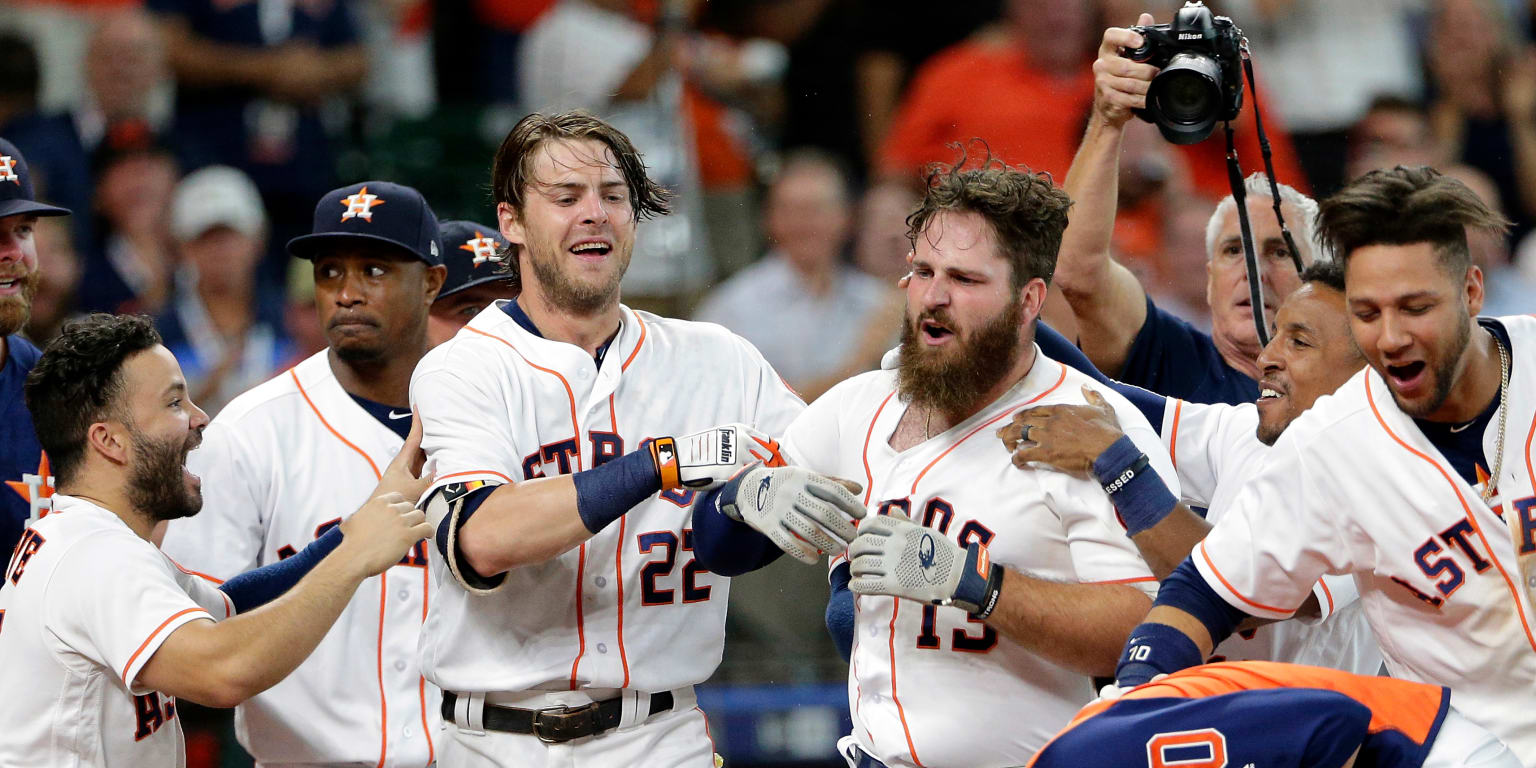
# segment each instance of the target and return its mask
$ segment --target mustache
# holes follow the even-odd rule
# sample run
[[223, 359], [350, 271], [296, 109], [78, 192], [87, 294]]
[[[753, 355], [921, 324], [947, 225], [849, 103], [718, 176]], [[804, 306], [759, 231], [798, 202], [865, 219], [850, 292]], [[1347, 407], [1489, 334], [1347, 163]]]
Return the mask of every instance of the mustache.
[[345, 324], [367, 325], [377, 328], [380, 324], [378, 320], [369, 315], [353, 312], [337, 312], [329, 321], [327, 327], [332, 328]]

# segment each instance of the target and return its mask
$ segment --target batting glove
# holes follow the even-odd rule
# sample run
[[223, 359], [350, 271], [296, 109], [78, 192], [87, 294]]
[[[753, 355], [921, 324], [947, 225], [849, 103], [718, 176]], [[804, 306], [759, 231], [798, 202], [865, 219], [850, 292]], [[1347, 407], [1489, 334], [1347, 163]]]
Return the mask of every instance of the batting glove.
[[835, 479], [797, 467], [753, 467], [732, 481], [715, 497], [718, 511], [739, 522], [745, 523], [766, 536], [784, 552], [807, 564], [815, 564], [822, 553], [843, 550], [855, 537], [857, 530], [852, 520], [864, 518], [865, 510], [862, 503], [850, 490]]
[[893, 596], [936, 605], [951, 605], [961, 608], [980, 620], [989, 616], [996, 605], [1003, 578], [1003, 567], [991, 563], [986, 547], [974, 542], [964, 549], [938, 532], [899, 515], [880, 515], [864, 521], [848, 550], [852, 579], [849, 587], [855, 594]]
[[651, 441], [650, 450], [657, 467], [663, 490], [689, 489], [708, 490], [720, 485], [753, 462], [775, 467], [785, 465], [777, 441], [744, 424], [727, 424], [678, 438], [664, 437]]

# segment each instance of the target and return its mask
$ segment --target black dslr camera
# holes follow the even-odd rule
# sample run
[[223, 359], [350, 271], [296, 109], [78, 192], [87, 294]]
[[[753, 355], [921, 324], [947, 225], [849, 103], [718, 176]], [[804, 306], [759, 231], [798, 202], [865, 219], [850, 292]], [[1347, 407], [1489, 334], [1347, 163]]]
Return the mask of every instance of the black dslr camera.
[[1137, 116], [1158, 126], [1164, 138], [1175, 144], [1194, 144], [1209, 137], [1218, 122], [1234, 120], [1241, 108], [1243, 80], [1241, 59], [1242, 33], [1229, 17], [1215, 16], [1200, 2], [1186, 2], [1171, 24], [1129, 27], [1144, 37], [1143, 47], [1124, 52], [1127, 58], [1159, 67], [1161, 71], [1151, 81], [1145, 109], [1134, 110]]

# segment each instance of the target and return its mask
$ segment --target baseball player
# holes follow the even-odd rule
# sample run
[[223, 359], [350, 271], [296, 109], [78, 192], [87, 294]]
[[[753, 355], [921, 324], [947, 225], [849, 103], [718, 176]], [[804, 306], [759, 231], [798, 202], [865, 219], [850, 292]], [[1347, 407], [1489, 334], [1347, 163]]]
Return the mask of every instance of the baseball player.
[[[1303, 285], [1283, 301], [1276, 316], [1276, 334], [1259, 356], [1261, 396], [1255, 405], [1198, 404], [1165, 397], [1113, 381], [1111, 385], [1137, 405], [1159, 431], [1176, 468], [1185, 505], [1210, 510], [1204, 521], [1193, 515], [1172, 515], [1150, 528], [1130, 532], [1139, 550], [1159, 577], [1165, 579], [1203, 537], [1262, 462], [1266, 452], [1288, 425], [1322, 396], [1334, 391], [1365, 365], [1350, 335], [1344, 304], [1343, 266], [1324, 260], [1302, 270]], [[1211, 660], [1269, 660], [1328, 667], [1369, 675], [1379, 671], [1381, 659], [1351, 577], [1324, 575], [1298, 614], [1301, 620], [1248, 629], [1221, 642]], [[1094, 460], [1124, 436], [1116, 424], [1113, 409], [1089, 396], [1089, 406], [1047, 406], [1019, 412], [998, 434], [1020, 465], [1035, 462], [1093, 477]], [[1072, 365], [1089, 366], [1090, 375], [1099, 374], [1065, 338], [1045, 328], [1038, 336], [1042, 349]]]
[[49, 471], [21, 393], [25, 379], [40, 354], [37, 348], [18, 333], [29, 320], [32, 299], [39, 282], [39, 257], [33, 231], [39, 217], [69, 215], [69, 210], [36, 202], [28, 164], [14, 145], [0, 138], [0, 479], [7, 487], [0, 490], [0, 554], [11, 553], [29, 521], [40, 517], [53, 490]]
[[328, 536], [287, 560], [221, 583], [180, 567], [152, 544], [152, 530], [162, 521], [195, 515], [202, 505], [202, 481], [185, 467], [188, 453], [198, 446], [208, 417], [190, 401], [179, 366], [147, 318], [97, 315], [66, 326], [38, 361], [26, 386], [26, 399], [57, 472], [59, 487], [52, 513], [27, 528], [0, 581], [0, 654], [8, 668], [0, 683], [0, 765], [182, 766], [186, 759], [176, 707], [178, 698], [218, 707], [232, 706], [284, 679], [315, 648], [364, 579], [386, 569], [431, 530], [411, 502], [425, 485], [408, 471], [420, 437], [388, 468], [362, 508]]
[[[1147, 422], [1120, 396], [1039, 352], [1031, 339], [1066, 219], [1069, 200], [1044, 177], [987, 161], [977, 170], [935, 172], [922, 207], [911, 217], [914, 249], [899, 367], [858, 376], [833, 387], [792, 424], [781, 443], [790, 469], [754, 468], [723, 486], [695, 511], [695, 525], [711, 512], [745, 519], [804, 561], [835, 544], [805, 535], [805, 518], [783, 502], [798, 467], [862, 482], [867, 513], [847, 550], [857, 602], [848, 691], [855, 728], [839, 745], [850, 766], [998, 766], [1023, 764], [1092, 694], [1090, 675], [1103, 675], [1155, 584], [1099, 485], [1051, 470], [1016, 471], [992, 433], [1015, 411], [1029, 404], [1081, 403], [1083, 386], [1101, 389], [1172, 484], [1174, 472]], [[824, 519], [812, 524], [838, 535]]]
[[[436, 217], [416, 189], [388, 182], [372, 181], [332, 190], [315, 205], [313, 233], [289, 241], [288, 252], [313, 263], [317, 311], [330, 347], [231, 401], [210, 425], [204, 446], [193, 458], [191, 467], [208, 481], [209, 502], [206, 514], [169, 525], [163, 547], [187, 567], [220, 578], [288, 557], [337, 524], [336, 510], [360, 503], [401, 446], [412, 420], [408, 399], [409, 375], [427, 348], [427, 314], [444, 277]], [[429, 603], [428, 548], [424, 543], [403, 557], [398, 564], [366, 582], [316, 651], [291, 677], [236, 710], [236, 733], [241, 743], [260, 764], [354, 764], [419, 767], [433, 762], [439, 722], [437, 690], [420, 675], [416, 642]]]
[[[522, 293], [482, 310], [456, 337], [427, 353], [412, 378], [411, 399], [424, 421], [424, 446], [438, 476], [426, 504], [438, 530], [431, 566], [436, 588], [421, 639], [422, 670], [443, 692], [442, 766], [713, 766], [713, 749], [692, 688], [709, 677], [721, 659], [730, 576], [766, 564], [781, 552], [749, 527], [718, 515], [690, 516], [692, 500], [752, 461], [780, 464], [772, 440], [805, 407], [752, 346], [716, 325], [672, 320], [620, 305], [619, 286], [633, 250], [638, 220], [667, 212], [667, 194], [646, 177], [639, 155], [625, 135], [587, 113], [529, 114], [512, 129], [495, 156], [493, 184], [501, 233], [515, 249]], [[860, 511], [859, 500], [839, 484], [801, 472], [806, 505], [843, 522]]]
[[1030, 768], [1079, 768], [1092, 765], [1117, 766], [1135, 765], [1200, 767], [1260, 765], [1270, 768], [1520, 768], [1520, 763], [1504, 743], [1451, 707], [1451, 692], [1446, 687], [1299, 665], [1252, 661], [1220, 663], [1187, 669], [1085, 707], [1030, 763]]
[[460, 220], [448, 220], [440, 224], [443, 260], [447, 273], [443, 286], [431, 308], [428, 323], [429, 346], [434, 347], [448, 340], [483, 309], [496, 300], [514, 298], [518, 292], [517, 279], [503, 268], [506, 244], [497, 227]]
[[[1499, 230], [1505, 223], [1462, 184], [1425, 167], [1366, 173], [1322, 205], [1319, 225], [1345, 264], [1352, 334], [1370, 366], [1291, 424], [1206, 538], [1163, 585], [1155, 608], [1129, 639], [1117, 675], [1123, 685], [1196, 664], [1247, 615], [1281, 619], [1301, 604], [1321, 573], [1352, 573], [1390, 673], [1395, 677], [1447, 685], [1465, 716], [1502, 738], [1528, 766], [1536, 765], [1536, 715], [1525, 705], [1536, 679], [1536, 631], [1532, 630], [1531, 561], [1536, 549], [1536, 505], [1529, 448], [1536, 409], [1531, 372], [1536, 366], [1536, 318], [1474, 319], [1483, 301], [1482, 273], [1469, 263], [1466, 227]], [[1127, 491], [1139, 494], [1148, 484], [1131, 480]], [[1153, 516], [1174, 508], [1158, 504]]]

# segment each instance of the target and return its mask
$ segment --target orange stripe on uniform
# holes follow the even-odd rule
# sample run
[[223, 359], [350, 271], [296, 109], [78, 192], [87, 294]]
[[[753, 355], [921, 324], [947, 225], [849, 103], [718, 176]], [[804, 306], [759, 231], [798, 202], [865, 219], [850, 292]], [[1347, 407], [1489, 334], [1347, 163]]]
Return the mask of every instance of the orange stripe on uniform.
[[643, 345], [647, 334], [647, 327], [636, 311], [632, 309], [631, 311], [640, 327], [640, 337], [634, 349], [621, 366], [621, 372], [625, 371], [638, 353], [640, 349]]
[[1083, 582], [1087, 584], [1101, 585], [1128, 584], [1151, 582], [1156, 581], [1156, 577], [1150, 576], [1145, 577], [1136, 577], [1103, 581]]
[[329, 431], [340, 441], [364, 458], [374, 473], [376, 480], [381, 477], [381, 472], [370, 456], [356, 445], [346, 439], [328, 422], [309, 396], [296, 374], [296, 369], [290, 369], [290, 374], [294, 383], [301, 395], [322, 424]]
[[497, 477], [503, 480], [508, 484], [514, 484], [514, 481], [502, 473], [489, 470], [474, 470], [472, 471], [458, 472], [445, 475], [434, 478], [434, 482], [441, 482], [448, 479], [464, 476], [489, 474]]
[[[1490, 542], [1485, 535], [1475, 515], [1452, 478], [1439, 463], [1408, 445], [1391, 430], [1377, 408], [1370, 387], [1370, 373], [1362, 378], [1366, 388], [1366, 395], [1373, 414], [1384, 431], [1396, 442], [1411, 454], [1430, 464], [1452, 489], [1465, 512], [1466, 516], [1507, 586], [1514, 600], [1516, 609], [1529, 645], [1536, 651], [1536, 636], [1534, 636], [1522, 602], [1520, 592], [1497, 556], [1493, 553]], [[1518, 558], [1518, 544], [1513, 542], [1516, 552]], [[1490, 481], [1497, 482], [1496, 478]]]
[[1328, 603], [1326, 615], [1331, 615], [1335, 609], [1335, 602], [1330, 590], [1327, 585], [1326, 582], [1320, 579], [1318, 583], [1321, 586]]
[[376, 651], [377, 666], [381, 711], [381, 748], [378, 768], [383, 768], [387, 758], [388, 723], [387, 712], [387, 701], [383, 677], [382, 646], [384, 635], [384, 618], [386, 610], [387, 586], [387, 571], [379, 574], [380, 584], [379, 618]]
[[919, 768], [923, 768], [923, 764], [916, 754], [915, 747], [905, 715], [897, 694], [896, 671], [896, 653], [894, 645], [895, 637], [894, 629], [899, 611], [900, 598], [893, 598], [893, 610], [888, 632], [890, 652], [891, 672], [891, 691], [892, 699], [896, 706], [905, 737], [908, 750], [914, 762]]
[[1199, 545], [1200, 554], [1212, 572], [1226, 589], [1245, 603], [1256, 608], [1277, 613], [1291, 613], [1285, 609], [1266, 605], [1249, 598], [1236, 589], [1223, 575], [1210, 559], [1202, 541]]
[[884, 408], [895, 394], [893, 390], [881, 403], [871, 420], [865, 439], [862, 454], [862, 460], [866, 478], [864, 504], [868, 505], [871, 497], [873, 482], [868, 459], [868, 449], [874, 428]]
[[1177, 467], [1177, 461], [1176, 457], [1178, 430], [1180, 422], [1183, 401], [1179, 399], [1174, 399], [1175, 407], [1173, 423], [1170, 435], [1169, 444], [1169, 451], [1171, 463], [1176, 470]]
[[[208, 615], [206, 610], [199, 607], [194, 607], [181, 610], [174, 614], [161, 623], [140, 645], [130, 657], [123, 669], [121, 676], [125, 684], [131, 688], [133, 683], [127, 676], [135, 661], [157, 635], [176, 619], [189, 613], [199, 612]], [[211, 614], [208, 619], [212, 619]]]

